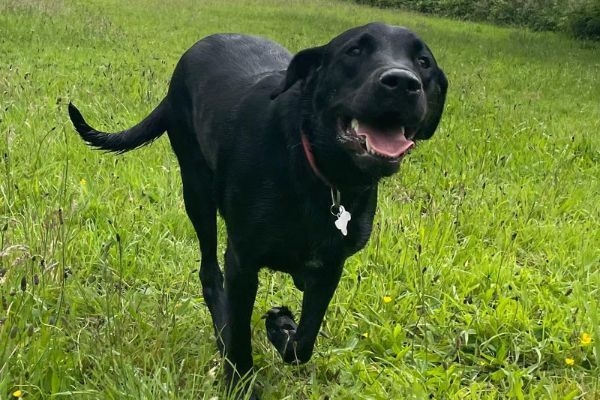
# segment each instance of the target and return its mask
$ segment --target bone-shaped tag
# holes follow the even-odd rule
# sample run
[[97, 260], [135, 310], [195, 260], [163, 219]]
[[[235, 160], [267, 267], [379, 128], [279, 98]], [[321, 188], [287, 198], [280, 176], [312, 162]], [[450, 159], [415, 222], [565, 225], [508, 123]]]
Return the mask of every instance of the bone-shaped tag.
[[341, 232], [345, 237], [347, 234], [347, 227], [348, 223], [351, 219], [351, 214], [347, 211], [346, 211], [344, 207], [340, 205], [339, 210], [336, 216], [337, 216], [335, 223], [336, 228], [341, 231]]

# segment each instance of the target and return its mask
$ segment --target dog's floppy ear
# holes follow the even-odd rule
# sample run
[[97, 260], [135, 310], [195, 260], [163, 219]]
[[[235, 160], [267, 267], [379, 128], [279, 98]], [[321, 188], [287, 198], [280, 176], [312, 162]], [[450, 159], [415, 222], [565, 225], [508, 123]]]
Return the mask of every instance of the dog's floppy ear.
[[286, 91], [298, 81], [305, 80], [321, 63], [323, 55], [323, 47], [316, 47], [303, 50], [297, 53], [292, 59], [287, 69], [285, 77], [277, 88], [271, 93], [271, 99], [274, 99], [278, 96]]
[[427, 93], [428, 110], [427, 115], [416, 135], [416, 138], [422, 140], [429, 139], [435, 131], [441, 119], [444, 107], [448, 85], [448, 81], [444, 72], [440, 69], [438, 69], [437, 73], [430, 84], [430, 88], [428, 88]]

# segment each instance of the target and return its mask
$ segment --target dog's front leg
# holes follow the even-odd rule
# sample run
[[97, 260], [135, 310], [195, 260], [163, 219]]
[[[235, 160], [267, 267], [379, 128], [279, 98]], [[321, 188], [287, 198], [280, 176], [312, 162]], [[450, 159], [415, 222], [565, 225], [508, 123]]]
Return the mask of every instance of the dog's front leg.
[[327, 308], [340, 279], [343, 263], [341, 263], [330, 269], [321, 268], [309, 270], [304, 276], [305, 283], [300, 322], [297, 328], [292, 315], [286, 307], [277, 307], [272, 309], [267, 313], [265, 322], [269, 339], [281, 355], [284, 361], [288, 363], [305, 363], [311, 358], [318, 333]]
[[231, 386], [235, 386], [240, 379], [250, 372], [253, 366], [251, 340], [251, 317], [258, 286], [258, 268], [251, 268], [241, 263], [230, 242], [225, 255], [225, 291], [227, 302], [224, 333], [222, 338], [224, 342], [225, 358], [225, 372], [227, 380]]

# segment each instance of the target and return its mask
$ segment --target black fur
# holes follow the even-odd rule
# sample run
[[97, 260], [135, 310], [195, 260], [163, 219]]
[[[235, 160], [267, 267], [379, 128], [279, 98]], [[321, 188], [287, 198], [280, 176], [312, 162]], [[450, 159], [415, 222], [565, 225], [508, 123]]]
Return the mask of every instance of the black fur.
[[[387, 160], [367, 154], [355, 136], [349, 139], [344, 133], [353, 117], [384, 132], [396, 130], [402, 125], [415, 140], [430, 138], [439, 123], [445, 100], [447, 80], [426, 45], [412, 32], [403, 28], [374, 23], [346, 31], [324, 46], [303, 50], [293, 57], [280, 45], [258, 37], [228, 34], [214, 35], [199, 41], [183, 55], [174, 72], [167, 96], [149, 116], [137, 125], [116, 135], [99, 132], [89, 126], [74, 105], [69, 105], [70, 118], [82, 138], [92, 146], [113, 152], [122, 153], [151, 142], [166, 130], [180, 165], [186, 209], [197, 233], [201, 252], [200, 276], [204, 298], [212, 316], [219, 349], [228, 359], [226, 375], [231, 383], [252, 369], [250, 320], [258, 283], [257, 273], [262, 266], [290, 273], [297, 287], [304, 291], [301, 317], [297, 328], [290, 311], [282, 307], [271, 310], [266, 317], [268, 335], [286, 362], [302, 363], [310, 359], [323, 317], [340, 278], [345, 259], [364, 247], [370, 235], [376, 207], [378, 181], [398, 171], [400, 159]], [[352, 216], [346, 237], [334, 227], [335, 217], [330, 213], [331, 189], [311, 168], [301, 142], [301, 134], [306, 135], [318, 170], [341, 194], [341, 202]], [[218, 265], [216, 219], [218, 210], [226, 222], [228, 236], [223, 276]]]

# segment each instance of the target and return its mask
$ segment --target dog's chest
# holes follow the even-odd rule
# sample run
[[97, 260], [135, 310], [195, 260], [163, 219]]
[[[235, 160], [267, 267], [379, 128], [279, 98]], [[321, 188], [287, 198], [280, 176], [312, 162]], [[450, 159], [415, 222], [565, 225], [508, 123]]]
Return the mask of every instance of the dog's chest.
[[348, 257], [364, 247], [370, 235], [376, 202], [376, 191], [363, 191], [353, 195], [344, 191], [340, 200], [351, 215], [350, 219], [345, 221], [347, 225], [340, 229], [339, 216], [332, 213], [330, 192], [319, 187], [316, 194], [307, 187], [291, 188], [287, 179], [264, 179], [271, 174], [264, 173], [259, 184], [247, 184], [252, 179], [241, 180], [236, 176], [235, 185], [229, 185], [224, 197], [221, 210], [225, 219], [229, 240], [239, 255], [249, 263], [259, 267], [267, 267], [277, 270], [286, 271], [326, 268], [329, 264], [342, 262]]
[[315, 270], [326, 268], [332, 263], [336, 264], [343, 261], [353, 252], [350, 246], [347, 238], [342, 236], [338, 230], [322, 229], [328, 233], [322, 232], [318, 234], [309, 235], [305, 231], [303, 235], [299, 234], [289, 235], [280, 242], [275, 244], [269, 248], [265, 248], [261, 258], [261, 264], [272, 269], [288, 272], [308, 269]]
[[240, 230], [232, 229], [229, 233], [238, 232], [230, 236], [238, 252], [245, 255], [260, 267], [268, 267], [272, 269], [287, 272], [291, 272], [304, 269], [316, 269], [326, 268], [331, 264], [337, 264], [364, 247], [370, 233], [371, 225], [367, 218], [367, 225], [359, 213], [348, 223], [346, 236], [335, 226], [336, 218], [328, 211], [315, 213], [304, 210], [290, 210], [276, 209], [271, 211], [268, 218], [253, 218], [242, 224], [246, 228], [243, 235], [239, 234]]

